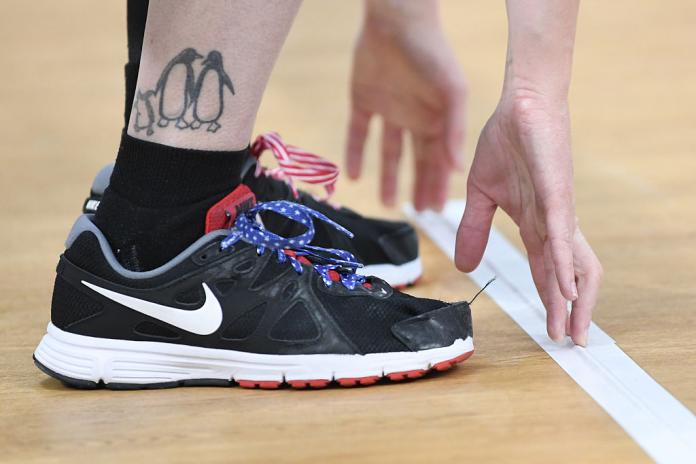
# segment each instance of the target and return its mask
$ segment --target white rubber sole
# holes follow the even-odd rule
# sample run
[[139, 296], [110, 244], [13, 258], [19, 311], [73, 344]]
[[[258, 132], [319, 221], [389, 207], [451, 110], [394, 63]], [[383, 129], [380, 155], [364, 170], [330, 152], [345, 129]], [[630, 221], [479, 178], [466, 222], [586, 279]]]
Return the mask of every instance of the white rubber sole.
[[[98, 338], [79, 335], [63, 331], [49, 323], [46, 333], [33, 355], [45, 372], [68, 383], [85, 383], [126, 385], [130, 387], [171, 384], [183, 385], [188, 381], [206, 380], [235, 381], [244, 386], [275, 388], [283, 382], [296, 386], [324, 386], [333, 380], [356, 380], [368, 378], [375, 381], [386, 375], [394, 380], [401, 380], [397, 374], [426, 371], [432, 368], [444, 370], [465, 359], [473, 352], [473, 341], [470, 336], [466, 340], [458, 339], [451, 346], [415, 352], [400, 352], [359, 355], [269, 355], [158, 342], [133, 341]], [[416, 377], [421, 375], [406, 375], [402, 378]], [[324, 381], [323, 384], [311, 384], [316, 381]]]
[[404, 287], [414, 283], [422, 276], [422, 264], [419, 257], [414, 260], [401, 265], [385, 264], [368, 265], [357, 269], [357, 274], [368, 276], [372, 275], [381, 278], [393, 287]]

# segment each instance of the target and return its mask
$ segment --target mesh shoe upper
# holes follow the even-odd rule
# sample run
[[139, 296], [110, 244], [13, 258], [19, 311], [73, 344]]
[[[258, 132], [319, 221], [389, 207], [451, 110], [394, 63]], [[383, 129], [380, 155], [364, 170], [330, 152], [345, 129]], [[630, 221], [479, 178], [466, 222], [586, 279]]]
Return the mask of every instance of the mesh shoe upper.
[[[321, 277], [306, 264], [304, 272], [298, 273], [287, 263], [279, 263], [274, 254], [267, 252], [258, 257], [256, 248], [242, 242], [227, 250], [219, 249], [225, 233], [220, 231], [205, 236], [168, 264], [156, 270], [139, 273], [120, 268], [98, 230], [92, 225], [74, 233], [59, 266], [52, 310], [52, 320], [59, 328], [83, 335], [131, 340], [156, 340], [204, 347], [273, 354], [363, 354], [379, 352], [410, 351], [415, 349], [394, 333], [395, 325], [449, 306], [441, 301], [411, 297], [395, 290], [379, 279], [371, 278], [351, 291], [338, 282], [327, 287]], [[223, 320], [218, 330], [208, 335], [197, 335], [136, 311], [96, 293], [86, 286], [85, 282], [116, 292], [185, 311], [199, 308], [205, 296], [200, 285], [206, 282], [223, 308]], [[437, 335], [429, 343], [450, 344], [452, 336], [439, 342]], [[456, 338], [467, 338], [467, 329], [456, 333]]]

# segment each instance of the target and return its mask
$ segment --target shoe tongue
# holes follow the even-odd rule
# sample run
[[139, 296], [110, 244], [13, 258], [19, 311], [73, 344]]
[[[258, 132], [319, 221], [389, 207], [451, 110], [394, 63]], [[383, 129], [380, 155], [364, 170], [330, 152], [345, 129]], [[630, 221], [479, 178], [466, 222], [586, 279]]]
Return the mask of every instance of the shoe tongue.
[[253, 192], [245, 184], [240, 185], [214, 205], [207, 211], [205, 225], [205, 234], [220, 229], [226, 229], [231, 227], [239, 214], [255, 206], [256, 202], [256, 198]]
[[258, 202], [285, 200], [294, 201], [294, 196], [291, 189], [285, 181], [273, 178], [263, 172], [256, 174], [257, 164], [255, 159], [254, 162], [245, 167], [242, 173], [241, 181], [250, 187], [255, 194]]
[[257, 158], [249, 154], [244, 161], [241, 170], [240, 179], [243, 183], [249, 176], [253, 176], [256, 170], [258, 161]]

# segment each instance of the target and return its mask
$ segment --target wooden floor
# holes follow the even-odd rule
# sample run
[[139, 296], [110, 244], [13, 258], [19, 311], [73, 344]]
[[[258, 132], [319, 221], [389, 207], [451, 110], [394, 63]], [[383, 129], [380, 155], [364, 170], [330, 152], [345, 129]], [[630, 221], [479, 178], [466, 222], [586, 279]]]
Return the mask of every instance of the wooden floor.
[[[10, 463], [57, 462], [259, 462], [499, 462], [633, 463], [650, 461], [621, 428], [491, 301], [484, 296], [475, 304], [476, 355], [455, 370], [415, 382], [354, 389], [255, 391], [241, 389], [201, 388], [127, 392], [69, 390], [36, 370], [30, 357], [47, 324], [54, 267], [64, 239], [97, 169], [114, 157], [122, 122], [122, 65], [125, 60], [125, 2], [3, 0], [0, 29], [0, 307], [0, 461]], [[572, 95], [578, 212], [585, 232], [604, 263], [606, 278], [595, 320], [630, 356], [692, 410], [696, 410], [696, 110], [696, 3], [685, 0], [612, 1], [584, 0], [581, 11]], [[258, 121], [258, 130], [276, 130], [293, 143], [340, 161], [347, 113], [347, 81], [351, 43], [360, 19], [359, 2], [306, 1], [273, 75]], [[504, 67], [505, 17], [502, 1], [444, 1], [445, 24], [471, 82], [469, 134], [476, 135], [496, 102]], [[415, 293], [454, 300], [471, 296], [476, 287], [423, 237], [426, 277]], [[337, 199], [364, 212], [399, 217], [401, 212], [383, 210], [376, 202], [377, 170], [358, 183], [341, 180]], [[497, 226], [516, 241], [514, 229], [500, 217]], [[455, 183], [453, 196], [464, 196], [464, 174]], [[375, 143], [371, 144], [368, 165], [377, 166]], [[467, 154], [473, 152], [475, 137], [467, 142]]]

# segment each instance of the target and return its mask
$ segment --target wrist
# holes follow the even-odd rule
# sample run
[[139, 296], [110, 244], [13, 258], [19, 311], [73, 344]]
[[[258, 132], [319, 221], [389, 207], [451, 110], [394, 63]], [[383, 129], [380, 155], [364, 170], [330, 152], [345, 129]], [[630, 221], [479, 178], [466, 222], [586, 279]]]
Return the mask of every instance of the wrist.
[[501, 96], [501, 102], [532, 102], [536, 106], [541, 106], [551, 108], [566, 108], [568, 105], [568, 98], [570, 81], [565, 79], [557, 79], [545, 77], [536, 78], [525, 73], [514, 73], [506, 71], [505, 79]]
[[529, 46], [520, 51], [512, 46], [508, 46], [503, 87], [503, 97], [516, 97], [521, 96], [539, 100], [543, 100], [550, 104], [558, 104], [567, 103], [571, 77], [572, 63], [572, 46], [569, 50]]
[[503, 93], [495, 111], [501, 127], [506, 128], [512, 133], [523, 134], [539, 131], [558, 130], [564, 131], [570, 128], [570, 110], [567, 98], [551, 97], [547, 94], [542, 94], [528, 88], [515, 88]]
[[514, 95], [520, 91], [535, 95], [551, 102], [566, 102], [570, 84], [578, 8], [578, 0], [571, 0], [560, 2], [545, 0], [521, 0], [517, 1], [507, 0], [508, 16], [508, 40], [504, 87], [503, 93]]

